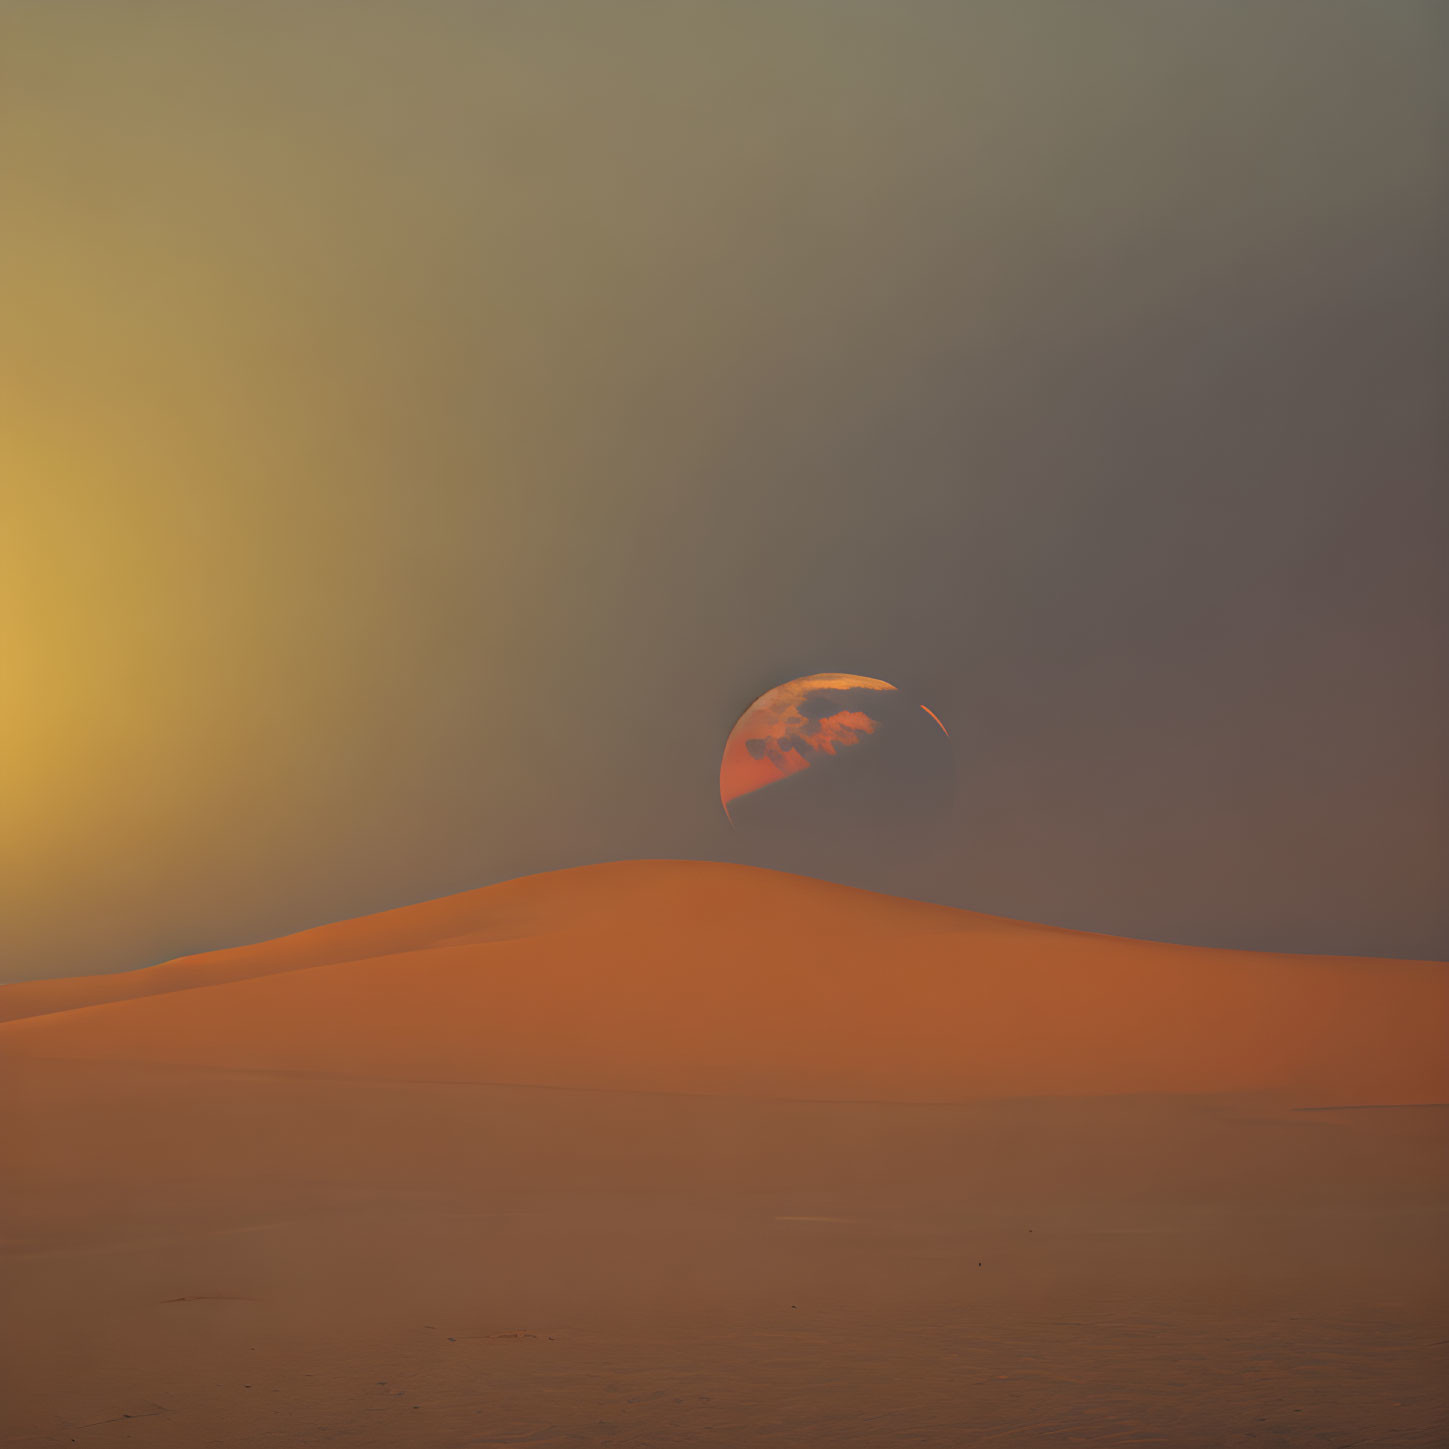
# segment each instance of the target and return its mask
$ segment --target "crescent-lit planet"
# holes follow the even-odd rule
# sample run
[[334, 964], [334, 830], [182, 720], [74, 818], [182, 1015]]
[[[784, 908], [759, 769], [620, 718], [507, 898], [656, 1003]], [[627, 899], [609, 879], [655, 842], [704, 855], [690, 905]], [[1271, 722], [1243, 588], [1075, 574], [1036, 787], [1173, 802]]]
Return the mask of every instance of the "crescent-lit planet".
[[743, 712], [727, 738], [720, 766], [720, 799], [732, 824], [780, 833], [893, 830], [935, 814], [951, 795], [950, 735], [937, 715], [887, 681], [857, 674], [820, 673], [787, 681], [759, 697]]

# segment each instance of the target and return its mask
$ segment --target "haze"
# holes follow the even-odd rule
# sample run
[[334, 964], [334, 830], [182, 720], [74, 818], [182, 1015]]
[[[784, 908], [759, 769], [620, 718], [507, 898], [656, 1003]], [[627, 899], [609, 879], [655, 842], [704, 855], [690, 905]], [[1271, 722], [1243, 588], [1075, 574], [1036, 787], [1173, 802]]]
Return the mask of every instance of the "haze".
[[1432, 957], [1449, 953], [1444, 467], [1445, 25], [1435, 3], [881, 4], [86, 4], [0, 3], [4, 443], [0, 578], [6, 701], [0, 716], [0, 970], [6, 980], [132, 968], [558, 867], [639, 856], [733, 858], [716, 784], [720, 748], [743, 706], [781, 680], [830, 669], [893, 680], [941, 714], [958, 749], [958, 813], [941, 852], [853, 883], [1045, 923], [1222, 947]]

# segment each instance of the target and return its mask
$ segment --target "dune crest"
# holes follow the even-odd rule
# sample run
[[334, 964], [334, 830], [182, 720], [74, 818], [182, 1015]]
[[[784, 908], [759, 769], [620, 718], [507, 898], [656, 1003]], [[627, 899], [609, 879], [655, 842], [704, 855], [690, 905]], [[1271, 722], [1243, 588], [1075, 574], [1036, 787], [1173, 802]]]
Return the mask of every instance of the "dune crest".
[[0, 987], [0, 1054], [386, 1078], [798, 1098], [941, 1102], [1040, 1095], [1289, 1091], [1308, 1105], [1330, 1100], [1368, 1104], [1449, 1100], [1449, 970], [1437, 963], [1281, 955], [1164, 945], [1035, 926], [747, 867], [688, 861], [632, 861], [540, 875], [133, 973]]

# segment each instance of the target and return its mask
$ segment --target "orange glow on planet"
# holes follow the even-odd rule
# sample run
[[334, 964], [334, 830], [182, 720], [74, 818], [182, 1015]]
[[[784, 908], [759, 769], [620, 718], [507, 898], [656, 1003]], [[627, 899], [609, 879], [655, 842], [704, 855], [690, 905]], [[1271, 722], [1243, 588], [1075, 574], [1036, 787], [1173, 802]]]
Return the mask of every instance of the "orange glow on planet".
[[920, 707], [940, 728], [945, 735], [949, 738], [949, 732], [944, 724], [936, 713], [923, 703]]
[[818, 755], [833, 756], [872, 734], [879, 724], [868, 709], [871, 694], [895, 694], [897, 689], [886, 681], [851, 674], [823, 673], [788, 681], [756, 699], [738, 720], [726, 741], [720, 772], [720, 797], [727, 814], [732, 801], [807, 768]]

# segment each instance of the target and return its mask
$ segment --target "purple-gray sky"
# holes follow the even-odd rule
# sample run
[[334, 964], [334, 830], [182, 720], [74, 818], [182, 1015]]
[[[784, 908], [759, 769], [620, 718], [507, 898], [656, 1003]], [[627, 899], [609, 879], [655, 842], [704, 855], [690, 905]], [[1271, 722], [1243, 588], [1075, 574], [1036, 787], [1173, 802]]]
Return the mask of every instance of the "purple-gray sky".
[[942, 850], [885, 883], [911, 894], [1051, 923], [1192, 942], [1349, 953], [1449, 956], [1449, 600], [1445, 589], [1449, 27], [1438, 1], [851, 3], [166, 3], [0, 3], [0, 163], [7, 188], [0, 357], [9, 399], [1, 563], [7, 684], [0, 739], [1, 978], [127, 968], [554, 867], [629, 856], [729, 857], [736, 848], [715, 789], [720, 748], [739, 711], [769, 685], [835, 670], [893, 680], [933, 707], [957, 745], [957, 813]]

